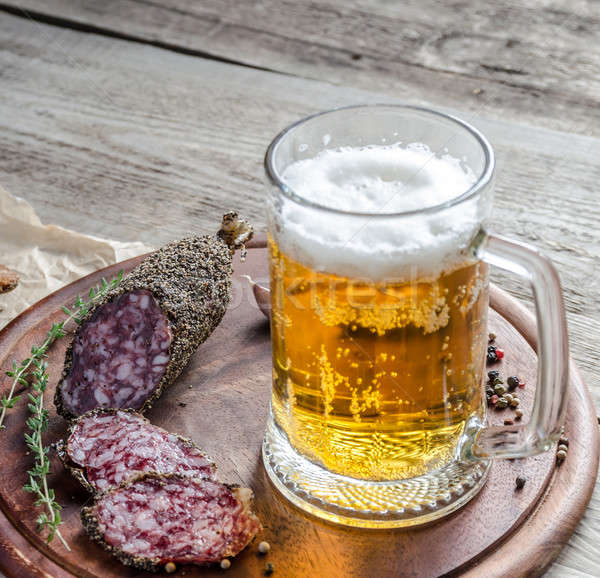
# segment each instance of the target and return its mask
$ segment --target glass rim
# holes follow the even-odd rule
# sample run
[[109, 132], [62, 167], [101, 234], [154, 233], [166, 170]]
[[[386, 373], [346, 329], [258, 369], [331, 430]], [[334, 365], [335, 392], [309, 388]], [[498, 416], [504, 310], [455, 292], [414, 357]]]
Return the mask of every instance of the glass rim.
[[[266, 151], [264, 161], [265, 171], [272, 184], [278, 187], [287, 198], [304, 206], [336, 214], [360, 217], [377, 218], [386, 218], [433, 213], [456, 206], [476, 196], [490, 184], [494, 173], [495, 165], [495, 157], [493, 149], [486, 137], [472, 125], [456, 116], [426, 107], [414, 105], [400, 104], [376, 103], [372, 104], [359, 104], [337, 107], [306, 116], [294, 122], [279, 132], [271, 142]], [[285, 183], [274, 166], [273, 159], [277, 147], [286, 136], [298, 127], [315, 118], [346, 110], [359, 109], [365, 110], [385, 108], [412, 111], [424, 113], [450, 121], [472, 135], [480, 145], [484, 153], [485, 161], [483, 169], [475, 182], [465, 191], [459, 195], [441, 203], [423, 208], [385, 213], [377, 213], [339, 209], [309, 200], [294, 192], [290, 186]]]

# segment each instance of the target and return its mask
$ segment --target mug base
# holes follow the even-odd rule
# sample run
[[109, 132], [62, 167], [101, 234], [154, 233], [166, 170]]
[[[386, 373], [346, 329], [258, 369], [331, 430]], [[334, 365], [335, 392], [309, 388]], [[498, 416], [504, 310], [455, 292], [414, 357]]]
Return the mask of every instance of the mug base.
[[292, 447], [286, 436], [275, 423], [271, 413], [268, 422], [262, 452], [266, 471], [276, 488], [297, 507], [317, 517], [336, 523], [354, 527], [373, 528], [399, 528], [425, 524], [447, 515], [463, 506], [478, 493], [485, 483], [491, 464], [491, 460], [453, 461], [439, 469], [421, 476], [404, 480], [384, 481], [361, 480], [333, 473], [302, 456]]

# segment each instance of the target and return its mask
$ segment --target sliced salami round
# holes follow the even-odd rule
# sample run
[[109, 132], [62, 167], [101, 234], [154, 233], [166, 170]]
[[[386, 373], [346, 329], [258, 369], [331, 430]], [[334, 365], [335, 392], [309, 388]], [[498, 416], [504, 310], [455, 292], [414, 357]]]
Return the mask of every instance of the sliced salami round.
[[78, 415], [96, 407], [139, 409], [151, 395], [164, 374], [170, 357], [170, 347], [172, 336], [168, 321], [151, 292], [143, 288], [122, 295], [98, 309], [76, 335], [72, 345], [72, 363], [69, 371], [62, 383], [62, 394], [65, 405]]
[[200, 450], [193, 442], [153, 425], [141, 415], [129, 410], [98, 409], [87, 413], [77, 419], [70, 428], [70, 434], [65, 443], [59, 445], [59, 454], [64, 464], [83, 485], [91, 492], [102, 492], [114, 487], [131, 478], [145, 472], [174, 473], [205, 478], [214, 478], [215, 466]]
[[224, 558], [235, 555], [245, 548], [261, 528], [259, 520], [251, 511], [252, 492], [248, 489], [231, 487], [212, 480], [205, 480], [172, 474], [145, 474], [138, 478], [98, 496], [92, 506], [83, 508], [81, 515], [83, 525], [90, 537], [127, 565], [147, 571], [156, 571], [169, 562], [201, 565], [218, 562]]

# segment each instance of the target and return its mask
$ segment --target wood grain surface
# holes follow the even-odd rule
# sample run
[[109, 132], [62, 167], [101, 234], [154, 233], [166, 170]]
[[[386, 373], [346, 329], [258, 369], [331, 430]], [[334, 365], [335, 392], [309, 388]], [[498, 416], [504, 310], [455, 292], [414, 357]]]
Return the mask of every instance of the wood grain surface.
[[59, 24], [156, 44], [188, 53], [212, 57], [287, 74], [373, 90], [395, 97], [477, 112], [485, 109], [489, 116], [598, 136], [599, 127], [589, 122], [597, 114], [600, 80], [597, 73], [600, 56], [600, 13], [596, 0], [530, 2], [525, 0], [497, 0], [493, 2], [418, 0], [392, 2], [385, 0], [354, 0], [346, 3], [333, 0], [219, 0], [154, 2], [147, 0], [118, 0], [104, 3], [63, 0], [4, 0], [1, 4], [21, 15], [53, 20]]
[[[486, 486], [467, 506], [439, 523], [422, 528], [400, 531], [363, 531], [322, 523], [289, 505], [270, 484], [259, 456], [270, 396], [270, 349], [268, 325], [252, 299], [250, 287], [240, 275], [249, 274], [258, 279], [266, 277], [267, 257], [265, 249], [250, 249], [246, 264], [236, 263], [232, 304], [221, 325], [200, 349], [185, 372], [148, 414], [152, 422], [195, 439], [216, 461], [221, 479], [254, 488], [256, 510], [266, 528], [259, 538], [268, 540], [273, 548], [267, 558], [257, 554], [255, 543], [233, 561], [230, 576], [260, 576], [267, 560], [273, 563], [279, 576], [371, 577], [404, 576], [426, 577], [467, 572], [493, 577], [513, 575], [516, 568], [537, 576], [556, 555], [573, 530], [586, 505], [595, 479], [598, 457], [598, 437], [593, 408], [584, 384], [575, 372], [566, 428], [570, 441], [568, 459], [555, 470], [553, 451], [524, 460], [498, 461], [493, 466]], [[63, 534], [73, 549], [68, 555], [57, 540], [48, 547], [35, 532], [31, 497], [20, 490], [30, 458], [25, 453], [20, 430], [27, 410], [22, 407], [12, 412], [7, 426], [14, 435], [0, 437], [3, 467], [0, 474], [0, 529], [11, 538], [10, 544], [0, 541], [0, 566], [9, 575], [21, 576], [35, 566], [34, 575], [67, 576], [141, 576], [145, 574], [126, 569], [86, 538], [79, 520], [79, 509], [90, 497], [54, 459], [51, 486], [57, 489], [57, 498], [63, 505]], [[9, 367], [12, 357], [22, 357], [56, 319], [60, 305], [67, 304], [104, 276], [110, 278], [119, 270], [119, 264], [78, 281], [43, 300], [11, 324], [0, 335], [0, 366]], [[504, 373], [518, 373], [528, 384], [534, 381], [536, 356], [527, 341], [535, 342], [533, 321], [506, 294], [494, 289], [491, 301], [519, 326], [522, 336], [501, 315], [491, 312], [490, 325], [508, 354], [501, 366]], [[53, 388], [61, 371], [66, 343], [60, 343], [51, 350], [48, 361]], [[66, 424], [52, 409], [47, 437], [50, 442], [64, 436]], [[221, 576], [221, 569], [182, 568], [187, 576]], [[530, 386], [520, 395], [528, 419], [534, 392]], [[528, 478], [522, 491], [515, 492], [514, 481], [519, 473]], [[491, 412], [490, 423], [502, 423], [507, 412]], [[125, 271], [136, 263], [137, 259], [124, 263]]]
[[[304, 114], [342, 104], [396, 100], [454, 108], [489, 136], [500, 158], [492, 231], [537, 244], [559, 267], [567, 304], [572, 353], [600, 408], [600, 281], [597, 185], [600, 178], [600, 124], [598, 120], [598, 9], [595, 1], [496, 2], [456, 1], [445, 3], [411, 0], [398, 5], [384, 0], [351, 1], [341, 5], [332, 1], [235, 3], [175, 1], [168, 3], [117, 0], [107, 3], [22, 0], [0, 4], [14, 13], [0, 12], [0, 123], [4, 138], [0, 153], [0, 180], [6, 188], [30, 201], [45, 220], [83, 232], [126, 240], [140, 240], [156, 245], [192, 230], [211, 231], [225, 207], [246, 211], [259, 229], [264, 222], [262, 160], [264, 150], [275, 132]], [[548, 574], [552, 576], [600, 576], [600, 495], [597, 491], [576, 533]], [[529, 290], [516, 279], [495, 277], [513, 295], [529, 301]]]

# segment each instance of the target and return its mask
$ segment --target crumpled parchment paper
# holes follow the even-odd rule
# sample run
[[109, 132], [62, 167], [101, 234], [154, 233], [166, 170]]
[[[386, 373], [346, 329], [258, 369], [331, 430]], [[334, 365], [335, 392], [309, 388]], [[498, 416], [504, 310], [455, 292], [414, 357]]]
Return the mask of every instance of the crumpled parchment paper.
[[153, 249], [140, 242], [127, 243], [113, 240], [108, 240], [71, 231], [55, 225], [44, 225], [29, 203], [23, 199], [15, 196], [0, 187], [0, 263], [17, 272], [20, 276], [20, 283], [13, 291], [0, 295], [0, 329], [21, 312], [45, 296], [79, 278], [114, 263], [148, 252]]

